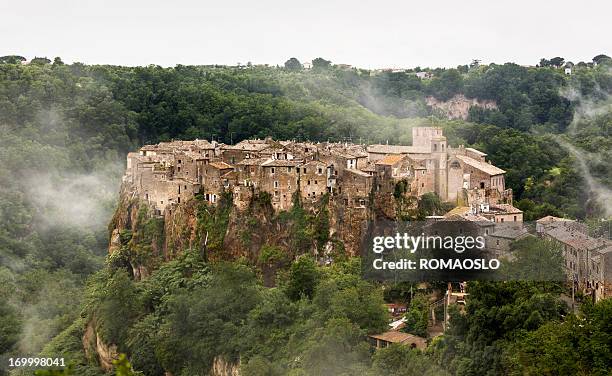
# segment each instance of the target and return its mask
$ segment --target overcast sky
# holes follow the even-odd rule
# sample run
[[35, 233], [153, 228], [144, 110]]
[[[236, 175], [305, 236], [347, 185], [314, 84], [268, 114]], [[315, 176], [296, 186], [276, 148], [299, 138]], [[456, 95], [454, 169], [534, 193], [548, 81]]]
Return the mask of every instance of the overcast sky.
[[19, 54], [30, 59], [34, 56], [60, 57], [67, 62], [79, 61], [84, 63], [134, 65], [218, 64], [255, 63], [281, 64], [291, 56], [305, 62], [320, 56], [338, 63], [345, 63], [364, 68], [444, 66], [451, 67], [468, 63], [476, 57], [484, 62], [535, 64], [543, 57], [561, 56], [574, 62], [587, 61], [599, 53], [612, 54], [612, 29], [610, 25], [612, 1], [606, 0], [511, 0], [350, 1], [346, 0], [216, 0], [164, 0], [74, 0], [30, 1], [0, 0], [0, 55]]

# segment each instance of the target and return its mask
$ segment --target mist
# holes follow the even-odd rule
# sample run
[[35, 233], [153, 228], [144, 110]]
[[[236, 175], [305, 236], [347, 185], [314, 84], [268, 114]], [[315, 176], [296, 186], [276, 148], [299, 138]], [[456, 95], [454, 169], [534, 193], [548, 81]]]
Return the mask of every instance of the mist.
[[[599, 150], [595, 153], [584, 150], [576, 145], [580, 140], [580, 133], [593, 127], [593, 122], [599, 117], [612, 113], [612, 96], [596, 82], [591, 94], [585, 96], [578, 80], [574, 80], [566, 87], [561, 90], [560, 94], [575, 104], [574, 116], [565, 133], [565, 137], [561, 136], [554, 137], [556, 141], [573, 156], [576, 168], [584, 179], [590, 196], [599, 206], [606, 217], [612, 217], [612, 188], [601, 181], [592, 171], [592, 165], [606, 165], [610, 162], [604, 153], [610, 150]], [[599, 136], [605, 139], [608, 135], [603, 134], [603, 130], [598, 128]], [[612, 74], [612, 69], [607, 69], [606, 75]], [[572, 144], [569, 140], [576, 140]]]

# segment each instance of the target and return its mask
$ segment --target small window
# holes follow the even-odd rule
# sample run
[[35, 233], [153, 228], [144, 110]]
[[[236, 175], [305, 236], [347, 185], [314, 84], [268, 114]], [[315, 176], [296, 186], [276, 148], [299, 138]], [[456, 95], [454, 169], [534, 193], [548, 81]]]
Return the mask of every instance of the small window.
[[323, 171], [322, 168], [318, 168], [318, 174], [322, 174]]
[[514, 222], [518, 221], [517, 220], [517, 218], [516, 214], [513, 218]]
[[316, 180], [315, 179], [314, 184], [318, 184], [318, 181]]
[[306, 174], [307, 173], [307, 169], [305, 168], [303, 168], [303, 173]]
[[278, 181], [274, 181], [274, 188], [278, 188], [279, 186], [279, 185]]
[[275, 174], [273, 173], [275, 173], [275, 169], [273, 166], [271, 169], [271, 173]]

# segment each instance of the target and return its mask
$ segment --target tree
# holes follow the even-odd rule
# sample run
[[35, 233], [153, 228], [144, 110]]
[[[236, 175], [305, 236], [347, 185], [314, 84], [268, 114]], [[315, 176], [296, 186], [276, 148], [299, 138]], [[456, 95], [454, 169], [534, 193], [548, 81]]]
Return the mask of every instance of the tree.
[[551, 61], [547, 59], [543, 58], [542, 58], [539, 63], [539, 66], [542, 67], [547, 67], [551, 66]]
[[53, 65], [56, 66], [60, 65], [64, 65], [64, 63], [60, 57], [55, 57], [53, 61]]
[[611, 59], [609, 56], [602, 54], [596, 56], [592, 58], [593, 63], [597, 64], [601, 64], [603, 62], [608, 61], [608, 63]]
[[557, 68], [562, 66], [565, 60], [561, 57], [555, 57], [550, 60], [550, 64], [555, 67], [557, 67]]
[[31, 61], [30, 63], [33, 64], [44, 65], [52, 63], [50, 62], [52, 61], [45, 57], [34, 57]]
[[313, 68], [320, 69], [327, 69], [331, 67], [331, 61], [327, 60], [323, 59], [325, 58], [317, 57], [319, 58], [315, 58], [312, 62]]
[[302, 65], [297, 58], [293, 57], [286, 61], [284, 65], [286, 69], [293, 71], [297, 71], [302, 69], [303, 68]]
[[404, 331], [423, 337], [427, 337], [428, 313], [428, 302], [425, 296], [418, 294], [411, 300], [409, 308], [404, 317], [406, 325]]
[[303, 256], [292, 264], [289, 274], [289, 280], [286, 287], [286, 292], [290, 299], [294, 300], [298, 300], [303, 296], [308, 298], [312, 298], [318, 279], [318, 273], [315, 262], [311, 257]]
[[4, 56], [0, 57], [0, 64], [4, 63], [9, 64], [18, 64], [26, 61], [26, 58], [22, 56], [16, 55], [6, 55], [8, 56]]

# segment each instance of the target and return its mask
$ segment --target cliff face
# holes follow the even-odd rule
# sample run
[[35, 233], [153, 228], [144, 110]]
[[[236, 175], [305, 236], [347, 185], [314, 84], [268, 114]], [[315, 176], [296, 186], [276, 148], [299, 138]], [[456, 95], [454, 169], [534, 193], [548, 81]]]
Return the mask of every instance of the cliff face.
[[168, 209], [163, 216], [156, 216], [154, 210], [138, 198], [131, 187], [126, 184], [122, 187], [118, 206], [109, 227], [110, 242], [109, 246], [110, 262], [129, 267], [135, 280], [145, 278], [163, 262], [173, 259], [176, 255], [188, 249], [198, 249], [209, 261], [245, 259], [261, 268], [265, 275], [270, 277], [269, 283], [274, 283], [273, 275], [276, 269], [288, 263], [298, 255], [308, 253], [323, 259], [338, 253], [358, 255], [363, 224], [372, 216], [366, 208], [349, 208], [325, 196], [318, 202], [304, 205], [299, 203], [287, 211], [275, 211], [270, 204], [270, 197], [265, 193], [255, 194], [247, 208], [239, 209], [232, 205], [231, 195], [221, 198], [218, 204], [213, 206], [198, 197]]
[[469, 114], [469, 110], [471, 106], [481, 107], [485, 109], [496, 109], [497, 107], [495, 101], [487, 100], [482, 100], [474, 98], [467, 98], [462, 94], [458, 94], [446, 101], [442, 101], [430, 96], [426, 98], [427, 105], [442, 112], [450, 119], [460, 119], [467, 120]]
[[297, 200], [291, 210], [281, 212], [273, 210], [268, 193], [254, 194], [248, 206], [240, 209], [232, 204], [231, 194], [224, 195], [217, 205], [212, 205], [197, 197], [167, 210], [163, 216], [156, 216], [154, 210], [140, 200], [128, 184], [122, 187], [118, 208], [109, 226], [110, 239], [109, 252], [111, 262], [129, 267], [135, 280], [145, 278], [162, 263], [189, 249], [199, 250], [210, 261], [245, 259], [262, 270], [267, 285], [274, 284], [274, 272], [301, 254], [310, 254], [325, 262], [336, 257], [355, 256], [359, 254], [362, 238], [369, 221], [382, 217], [391, 219], [404, 218], [416, 207], [416, 200], [412, 201], [403, 196], [399, 198], [388, 193], [372, 195], [370, 205], [362, 207], [347, 206], [341, 201], [324, 195], [318, 202], [303, 204]]

